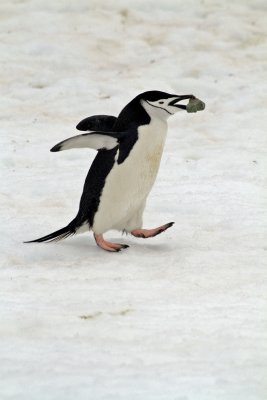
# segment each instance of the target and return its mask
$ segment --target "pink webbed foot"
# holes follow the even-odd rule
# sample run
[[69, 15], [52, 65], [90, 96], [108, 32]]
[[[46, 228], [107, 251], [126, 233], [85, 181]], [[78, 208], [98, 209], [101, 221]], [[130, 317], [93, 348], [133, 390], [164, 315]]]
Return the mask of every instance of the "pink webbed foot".
[[156, 236], [171, 227], [174, 223], [175, 222], [171, 222], [153, 229], [138, 229], [131, 231], [131, 234], [136, 237], [141, 238], [148, 238]]
[[120, 250], [130, 247], [127, 245], [123, 244], [119, 244], [106, 241], [104, 239], [102, 234], [94, 234], [94, 237], [96, 242], [98, 246], [104, 250], [111, 252], [117, 252], [122, 251]]

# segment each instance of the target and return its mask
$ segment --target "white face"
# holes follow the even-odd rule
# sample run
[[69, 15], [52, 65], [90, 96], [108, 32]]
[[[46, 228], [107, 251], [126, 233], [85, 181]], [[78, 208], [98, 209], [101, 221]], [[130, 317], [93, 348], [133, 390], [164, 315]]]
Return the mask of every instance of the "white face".
[[156, 117], [162, 119], [166, 119], [168, 118], [179, 111], [183, 110], [175, 105], [170, 104], [173, 102], [173, 103], [177, 102], [177, 104], [180, 104], [180, 100], [177, 96], [175, 97], [171, 97], [167, 99], [160, 99], [155, 101], [141, 100], [142, 105], [150, 116], [152, 117]]

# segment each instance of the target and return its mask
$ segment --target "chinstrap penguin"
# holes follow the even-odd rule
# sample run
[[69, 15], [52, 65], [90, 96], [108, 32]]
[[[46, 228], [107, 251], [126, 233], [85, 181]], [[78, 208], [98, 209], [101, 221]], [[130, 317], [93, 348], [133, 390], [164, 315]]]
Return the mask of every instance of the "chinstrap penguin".
[[112, 243], [105, 240], [103, 234], [112, 229], [129, 233], [136, 237], [143, 238], [148, 238], [156, 236], [172, 226], [173, 222], [168, 223], [153, 229], [143, 229], [143, 214], [147, 197], [154, 183], [159, 167], [167, 132], [167, 119], [180, 110], [185, 110], [186, 106], [180, 103], [183, 100], [195, 98], [193, 95], [176, 95], [158, 91], [147, 91], [137, 96], [125, 106], [118, 116], [97, 115], [86, 118], [77, 125], [78, 130], [88, 132], [67, 139], [54, 146], [50, 151], [55, 152], [75, 148], [92, 148], [97, 150], [97, 154], [90, 168], [86, 178], [80, 202], [79, 210], [75, 218], [65, 227], [48, 235], [29, 242], [38, 242], [57, 241], [86, 230], [93, 232], [97, 245], [103, 249], [112, 252], [117, 252], [129, 246], [124, 244]]

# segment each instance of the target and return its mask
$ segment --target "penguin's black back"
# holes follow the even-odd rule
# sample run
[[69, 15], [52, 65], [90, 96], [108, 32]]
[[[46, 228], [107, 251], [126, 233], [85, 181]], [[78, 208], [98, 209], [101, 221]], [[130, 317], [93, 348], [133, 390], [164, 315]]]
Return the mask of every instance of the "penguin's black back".
[[115, 162], [115, 157], [118, 147], [111, 150], [107, 150], [99, 151], [94, 160], [90, 168], [85, 181], [82, 195], [80, 201], [79, 211], [76, 217], [76, 223], [78, 227], [87, 221], [91, 227], [93, 224], [94, 216], [98, 209], [99, 204], [102, 191], [104, 187], [106, 178], [113, 166]]

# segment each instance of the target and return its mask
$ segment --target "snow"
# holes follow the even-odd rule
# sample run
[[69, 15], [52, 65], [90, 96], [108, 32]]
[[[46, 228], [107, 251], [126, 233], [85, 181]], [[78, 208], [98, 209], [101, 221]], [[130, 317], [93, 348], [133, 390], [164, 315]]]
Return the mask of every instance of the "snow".
[[[169, 0], [127, 1], [2, 0], [0, 4], [1, 94], [1, 215], [2, 221], [0, 303], [0, 399], [69, 400], [75, 399], [113, 400], [262, 400], [266, 398], [267, 336], [266, 229], [266, 121], [266, 2]], [[34, 239], [64, 226], [75, 216], [85, 176], [95, 153], [87, 149], [58, 153], [49, 153], [52, 146], [75, 133], [75, 125], [84, 117], [98, 113], [117, 114], [128, 101], [140, 92], [153, 89], [180, 94], [192, 93], [207, 103], [206, 111], [195, 114], [180, 113], [169, 120], [169, 133], [159, 174], [145, 210], [145, 228], [175, 220], [176, 224], [164, 234], [147, 241], [110, 232], [106, 237], [129, 244], [130, 248], [118, 254], [108, 254], [97, 248], [91, 235], [81, 235], [56, 244], [22, 244], [23, 240]]]

